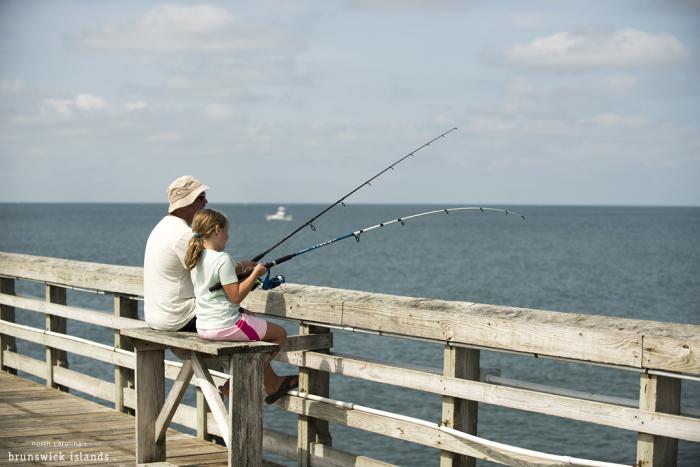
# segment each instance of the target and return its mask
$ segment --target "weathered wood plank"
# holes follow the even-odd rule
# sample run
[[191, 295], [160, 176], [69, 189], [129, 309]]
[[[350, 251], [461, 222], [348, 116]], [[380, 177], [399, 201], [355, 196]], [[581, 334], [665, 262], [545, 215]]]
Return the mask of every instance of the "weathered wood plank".
[[139, 296], [143, 296], [143, 287], [142, 268], [136, 267], [119, 266], [21, 254], [0, 252], [0, 275], [15, 277], [75, 287]]
[[[338, 326], [346, 326], [369, 330], [484, 347], [592, 362], [642, 367], [642, 340], [652, 336], [666, 337], [676, 336], [692, 349], [700, 348], [700, 326], [608, 317], [604, 316], [526, 309], [474, 303], [403, 297], [339, 289], [287, 284], [284, 288], [270, 291], [258, 291], [250, 296], [246, 306], [255, 312], [276, 316]], [[676, 371], [700, 375], [700, 362], [681, 355], [674, 367]], [[650, 358], [648, 367], [663, 369]], [[305, 308], [307, 294], [309, 306]]]
[[342, 300], [336, 300], [334, 293], [335, 289], [322, 287], [306, 286], [294, 284], [286, 284], [283, 292], [278, 289], [274, 291], [265, 291], [257, 290], [249, 295], [241, 305], [257, 313], [263, 313], [285, 318], [331, 324], [340, 325], [342, 321], [343, 304]]
[[[680, 380], [654, 375], [642, 374], [640, 380], [640, 408], [652, 412], [659, 412], [675, 414], [680, 413], [681, 389], [681, 384]], [[673, 467], [677, 466], [678, 440], [669, 437], [655, 436], [645, 433], [639, 433], [637, 444], [637, 467]]]
[[[5, 352], [16, 352], [16, 347], [15, 338], [0, 333], [0, 371], [8, 371], [16, 375], [16, 370], [6, 367], [4, 362]], [[14, 306], [0, 302], [0, 320], [14, 323], [15, 319], [15, 310]], [[0, 277], [0, 291], [3, 295], [14, 296], [15, 292], [15, 283], [14, 279], [4, 277]]]
[[[298, 465], [302, 467], [308, 467], [312, 464], [311, 445], [315, 443], [332, 444], [332, 439], [329, 431], [328, 422], [324, 420], [314, 419], [303, 414], [298, 417], [297, 435]], [[303, 367], [299, 368], [299, 390], [308, 393], [328, 397], [330, 392], [329, 373]], [[328, 328], [300, 324], [300, 334], [305, 337], [326, 336], [329, 344], [326, 349], [330, 347], [331, 334]], [[294, 348], [287, 348], [288, 352]]]
[[[350, 409], [333, 404], [309, 400], [291, 395], [277, 403], [284, 408], [298, 414], [304, 414], [355, 428], [440, 449], [444, 449], [476, 458], [509, 465], [520, 465], [541, 464], [547, 461], [549, 465], [584, 465], [573, 461], [569, 464], [564, 457], [502, 445], [475, 438], [458, 437], [440, 429], [436, 425], [423, 422], [413, 421], [407, 418], [397, 418], [379, 413], [371, 413], [356, 409]], [[559, 462], [551, 462], [557, 458]]]
[[166, 457], [165, 436], [155, 439], [155, 424], [164, 402], [164, 350], [147, 350], [137, 347], [135, 375], [136, 383], [136, 459], [138, 463], [165, 461]]
[[208, 433], [207, 429], [208, 421], [208, 405], [200, 387], [196, 387], [196, 430], [198, 438], [204, 440], [210, 440], [211, 438]]
[[[7, 452], [18, 454], [46, 454], [59, 451], [65, 454], [65, 462], [41, 462], [42, 465], [63, 465], [67, 463], [97, 464], [106, 466], [135, 465], [134, 423], [133, 418], [100, 405], [41, 386], [36, 383], [18, 378], [8, 379], [7, 373], [0, 373], [0, 392], [6, 393], [5, 389], [20, 387], [22, 393], [38, 393], [40, 396], [26, 403], [43, 410], [46, 404], [53, 404], [57, 409], [56, 396], [63, 401], [70, 401], [70, 405], [63, 403], [59, 407], [81, 407], [83, 412], [72, 414], [48, 413], [38, 410], [22, 417], [24, 425], [13, 423], [3, 416], [2, 420], [7, 422], [7, 426], [0, 429], [0, 465], [8, 462]], [[215, 444], [199, 441], [188, 435], [176, 433], [169, 429], [167, 437], [169, 454], [167, 461], [177, 465], [194, 465], [225, 466], [227, 457], [226, 449]], [[64, 441], [69, 443], [78, 440], [86, 444], [76, 448], [48, 445], [31, 445], [38, 440], [48, 440], [52, 443]], [[81, 452], [84, 456], [82, 461], [70, 462], [70, 454], [79, 455]], [[264, 461], [261, 465], [275, 465]], [[49, 420], [48, 424], [43, 422]]]
[[397, 365], [361, 359], [339, 354], [327, 355], [314, 352], [306, 352], [304, 356], [292, 361], [292, 363], [337, 374], [454, 397], [516, 409], [588, 422], [638, 432], [644, 432], [698, 442], [700, 438], [700, 419], [653, 412], [564, 396], [542, 393], [534, 391], [448, 377], [419, 371]]
[[161, 438], [166, 432], [182, 398], [186, 391], [193, 374], [192, 361], [188, 359], [184, 363], [178, 376], [173, 384], [155, 423], [155, 440]]
[[230, 435], [228, 421], [229, 416], [220, 395], [218, 389], [212, 379], [203, 358], [195, 352], [192, 352], [191, 359], [195, 375], [198, 380], [198, 384], [211, 410], [212, 415], [222, 437], [229, 447]]
[[134, 368], [134, 357], [132, 353], [118, 351], [112, 347], [97, 343], [84, 339], [71, 336], [66, 336], [49, 334], [28, 326], [8, 323], [0, 321], [0, 332], [43, 345], [89, 357], [95, 359], [128, 368]]
[[[36, 299], [25, 297], [6, 294], [0, 294], [0, 303], [4, 306], [9, 306], [57, 316], [74, 320], [102, 326], [113, 329], [140, 328], [144, 326], [144, 322], [139, 320], [126, 317], [118, 317], [105, 313], [89, 309], [71, 306], [50, 303]], [[129, 302], [134, 302], [133, 300], [125, 299]]]
[[[256, 291], [248, 296], [246, 306], [256, 312], [322, 324], [359, 327], [365, 329], [514, 351], [593, 362], [663, 369], [700, 375], [700, 362], [697, 356], [700, 345], [700, 326], [615, 318], [602, 316], [523, 309], [481, 304], [403, 297], [293, 284], [287, 284], [284, 288], [271, 291]], [[6, 253], [0, 253], [0, 274], [74, 286], [138, 295], [142, 294], [141, 269]], [[124, 283], [139, 284], [134, 288], [124, 287]], [[648, 345], [642, 351], [642, 337]]]
[[[114, 371], [114, 388], [115, 392], [114, 397], [116, 410], [129, 413], [129, 409], [124, 407], [124, 388], [135, 388], [135, 379], [133, 370], [131, 369], [115, 366]], [[138, 302], [120, 294], [114, 294], [114, 317], [120, 319], [130, 319], [134, 321], [138, 321]], [[115, 349], [122, 349], [128, 351], [134, 351], [134, 345], [128, 337], [122, 336], [119, 329], [115, 329], [113, 333]]]
[[236, 342], [208, 341], [198, 337], [196, 333], [188, 332], [165, 332], [152, 329], [145, 327], [133, 329], [124, 329], [121, 334], [146, 342], [156, 343], [171, 347], [188, 350], [215, 356], [219, 356], [237, 353], [248, 353], [261, 352], [272, 353], [278, 350], [279, 345], [261, 341], [245, 342]]
[[311, 447], [311, 465], [315, 467], [332, 467], [343, 466], [366, 467], [390, 467], [395, 465], [364, 456], [351, 454], [331, 448], [325, 444], [315, 443]]
[[[466, 433], [473, 435], [477, 434], [478, 404], [479, 403], [449, 396], [443, 396], [442, 411], [442, 424]], [[478, 381], [480, 370], [480, 354], [479, 350], [474, 350], [449, 346], [445, 346], [443, 353], [443, 374], [448, 377]], [[443, 450], [440, 454], [440, 467], [476, 467], [476, 458], [462, 456]]]
[[682, 372], [696, 374], [700, 373], [695, 369], [700, 368], [700, 326], [682, 325], [684, 329], [676, 329], [677, 334], [662, 336], [644, 335], [643, 366], [673, 372]]
[[284, 349], [285, 352], [289, 352], [307, 350], [318, 350], [331, 348], [333, 344], [333, 334], [326, 328], [313, 327], [319, 332], [307, 335], [296, 335], [288, 336]]
[[[68, 391], [65, 387], [57, 385], [54, 380], [54, 367], [58, 366], [67, 368], [69, 365], [66, 351], [54, 349], [46, 345], [45, 351], [46, 359], [46, 375], [45, 377], [47, 386], [57, 388], [63, 391]], [[52, 285], [45, 285], [45, 296], [46, 302], [61, 305], [66, 305], [67, 296], [65, 288]], [[67, 330], [67, 322], [65, 318], [49, 315], [45, 315], [45, 331], [57, 333], [66, 334]]]
[[229, 367], [230, 384], [229, 393], [229, 416], [228, 420], [229, 452], [228, 467], [254, 467], [262, 464], [263, 436], [263, 367], [269, 356], [261, 353], [243, 354], [230, 354]]

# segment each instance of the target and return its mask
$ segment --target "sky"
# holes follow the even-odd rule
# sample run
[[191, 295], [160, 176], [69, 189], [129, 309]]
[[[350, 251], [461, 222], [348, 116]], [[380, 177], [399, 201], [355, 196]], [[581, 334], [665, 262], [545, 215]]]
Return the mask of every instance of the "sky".
[[361, 203], [398, 203], [594, 205], [700, 205], [700, 0], [530, 1], [383, 0], [154, 2], [150, 1], [0, 1], [0, 202], [165, 202], [167, 185], [178, 176], [190, 173], [209, 185], [208, 200], [218, 203], [326, 203], [334, 201], [393, 162], [453, 127], [458, 128], [397, 166], [347, 201]]

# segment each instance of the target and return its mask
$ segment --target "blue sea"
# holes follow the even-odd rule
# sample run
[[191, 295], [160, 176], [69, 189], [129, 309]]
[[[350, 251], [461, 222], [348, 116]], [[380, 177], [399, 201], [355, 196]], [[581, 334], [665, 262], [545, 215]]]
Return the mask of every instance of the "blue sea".
[[[486, 303], [519, 307], [681, 323], [700, 324], [700, 207], [494, 206], [507, 207], [525, 215], [526, 221], [512, 214], [471, 212], [434, 215], [365, 233], [357, 243], [353, 238], [305, 254], [275, 269], [290, 282], [401, 295]], [[141, 267], [147, 234], [165, 213], [164, 204], [0, 204], [0, 251], [21, 253]], [[478, 434], [488, 439], [555, 454], [632, 464], [636, 455], [636, 433], [480, 404]], [[481, 366], [499, 369], [502, 377], [602, 394], [638, 399], [640, 378], [636, 372], [482, 351]], [[212, 203], [208, 206], [225, 212], [232, 223], [227, 251], [237, 259], [247, 259], [267, 248], [326, 206], [322, 205], [287, 205], [287, 212], [295, 216], [292, 222], [266, 222], [264, 215], [276, 212], [277, 205]], [[273, 259], [357, 229], [418, 212], [454, 206], [416, 205], [351, 205], [337, 207], [271, 253], [267, 258]], [[440, 397], [332, 375], [330, 397], [436, 422], [441, 418]], [[405, 466], [439, 465], [438, 450], [331, 424], [335, 448]], [[441, 368], [442, 348], [433, 344], [336, 331], [334, 351], [397, 362]], [[69, 304], [111, 312], [111, 297], [68, 291]], [[112, 381], [113, 367], [71, 354], [70, 367]], [[69, 320], [69, 333], [111, 344], [111, 331]], [[266, 426], [293, 434], [296, 418], [275, 408], [266, 408]], [[680, 441], [679, 466], [700, 466], [700, 445]], [[700, 408], [700, 382], [683, 381], [682, 408]], [[18, 311], [18, 322], [41, 326], [44, 321], [35, 313]], [[39, 284], [18, 284], [18, 294], [43, 296]], [[43, 359], [42, 347], [22, 343], [20, 350]], [[297, 334], [296, 325], [286, 322], [287, 331]], [[280, 372], [291, 372], [293, 368], [279, 365]]]

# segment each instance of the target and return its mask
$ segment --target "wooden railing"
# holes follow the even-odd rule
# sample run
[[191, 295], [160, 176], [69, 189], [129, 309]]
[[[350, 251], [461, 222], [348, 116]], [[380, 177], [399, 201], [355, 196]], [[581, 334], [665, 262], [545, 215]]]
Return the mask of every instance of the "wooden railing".
[[[440, 449], [440, 466], [473, 465], [474, 459], [484, 459], [508, 465], [614, 465], [527, 450], [476, 437], [478, 404], [489, 404], [637, 432], [637, 466], [676, 465], [678, 439], [700, 443], [700, 420], [698, 411], [680, 409], [681, 380], [700, 380], [700, 326], [524, 309], [474, 303], [421, 299], [292, 284], [274, 290], [253, 292], [243, 305], [255, 312], [300, 323], [300, 335], [342, 329], [431, 342], [443, 347], [443, 372], [326, 351], [287, 351], [277, 359], [300, 367], [300, 388], [278, 404], [299, 417], [296, 437], [266, 429], [264, 449], [297, 460], [300, 465], [387, 465], [379, 461], [332, 449], [328, 421]], [[120, 330], [144, 325], [137, 318], [137, 301], [142, 295], [142, 269], [6, 253], [0, 253], [0, 364], [5, 371], [21, 371], [43, 378], [49, 386], [74, 389], [115, 404], [115, 409], [127, 412], [135, 407], [133, 383], [134, 352]], [[638, 371], [640, 376], [640, 400], [630, 400], [519, 382], [495, 376], [480, 376], [480, 352], [501, 351]], [[442, 395], [442, 424], [431, 422], [328, 398], [330, 373]], [[181, 405], [172, 422], [195, 429], [201, 439], [220, 434], [198, 391], [196, 407]], [[114, 296], [114, 314], [66, 305], [66, 288], [99, 291]], [[114, 365], [114, 384], [70, 369], [66, 353], [74, 353]], [[114, 345], [107, 345], [66, 334], [66, 318], [102, 326], [114, 331]], [[15, 280], [40, 281], [46, 289], [45, 300], [15, 295]], [[17, 309], [43, 313], [47, 322], [44, 330], [14, 323]], [[46, 346], [46, 359], [42, 361], [16, 352], [15, 339], [22, 339]], [[166, 376], [174, 380], [181, 364], [166, 361]], [[213, 373], [219, 385], [225, 375]]]

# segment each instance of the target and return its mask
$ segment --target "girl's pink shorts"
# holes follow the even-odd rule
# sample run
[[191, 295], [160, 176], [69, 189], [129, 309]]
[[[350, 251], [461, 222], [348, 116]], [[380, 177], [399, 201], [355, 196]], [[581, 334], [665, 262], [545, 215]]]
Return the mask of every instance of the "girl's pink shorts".
[[242, 312], [238, 321], [232, 326], [226, 328], [206, 330], [202, 329], [197, 329], [198, 336], [206, 340], [224, 341], [240, 341], [244, 342], [251, 341], [259, 341], [263, 339], [266, 333], [267, 327], [267, 322], [263, 319], [257, 317], [247, 312]]

